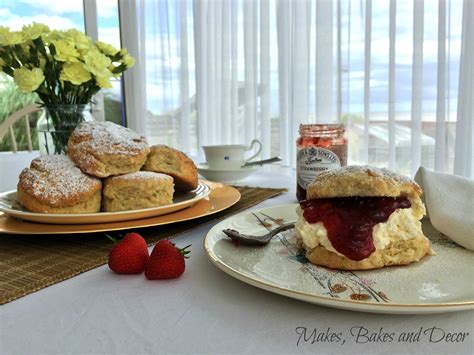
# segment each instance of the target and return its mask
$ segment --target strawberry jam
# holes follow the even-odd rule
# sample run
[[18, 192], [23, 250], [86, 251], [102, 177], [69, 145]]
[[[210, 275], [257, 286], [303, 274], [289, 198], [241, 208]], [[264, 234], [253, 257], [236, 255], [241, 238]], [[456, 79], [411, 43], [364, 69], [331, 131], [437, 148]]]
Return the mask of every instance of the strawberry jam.
[[327, 236], [335, 250], [352, 260], [358, 261], [369, 257], [375, 250], [372, 234], [373, 228], [376, 224], [386, 222], [391, 214], [397, 209], [402, 208], [410, 208], [411, 204], [407, 198], [403, 197], [391, 198], [393, 197], [344, 197], [340, 198], [332, 198], [301, 201], [300, 205], [303, 211], [303, 215], [307, 222], [312, 224], [322, 221], [327, 231]]
[[317, 175], [327, 170], [334, 169], [347, 165], [347, 138], [344, 137], [345, 129], [344, 124], [301, 124], [299, 130], [300, 135], [296, 142], [297, 148], [297, 162], [296, 166], [297, 184], [297, 197], [298, 201], [305, 200], [307, 188], [314, 180]]

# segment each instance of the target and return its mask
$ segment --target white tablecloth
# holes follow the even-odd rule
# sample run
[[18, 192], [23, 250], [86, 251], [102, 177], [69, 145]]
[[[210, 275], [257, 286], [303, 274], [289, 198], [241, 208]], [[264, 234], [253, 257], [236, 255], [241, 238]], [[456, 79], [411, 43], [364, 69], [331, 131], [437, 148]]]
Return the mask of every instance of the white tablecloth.
[[[126, 276], [113, 274], [106, 265], [24, 297], [0, 307], [0, 354], [12, 354], [125, 353], [129, 354], [148, 353], [338, 353], [420, 353], [472, 354], [474, 342], [474, 311], [420, 316], [370, 314], [328, 308], [302, 302], [267, 292], [238, 281], [219, 270], [209, 261], [203, 249], [202, 243], [211, 223], [174, 239], [180, 247], [192, 243], [191, 258], [187, 260], [186, 271], [181, 278], [168, 281], [147, 281], [143, 275]], [[266, 201], [255, 208], [295, 202], [294, 172], [288, 168], [266, 167], [246, 180], [242, 184], [290, 188], [289, 193]], [[424, 330], [435, 327], [447, 333], [467, 332], [463, 342], [432, 342], [425, 336], [412, 343], [403, 343], [376, 335], [384, 333], [418, 332], [422, 326]], [[323, 337], [313, 343], [310, 336], [314, 329], [319, 334], [342, 332], [347, 340], [344, 345]], [[361, 337], [358, 344], [349, 332], [353, 327], [364, 327], [370, 334], [377, 333], [372, 341], [365, 342], [368, 338]], [[306, 328], [306, 341], [301, 335]]]

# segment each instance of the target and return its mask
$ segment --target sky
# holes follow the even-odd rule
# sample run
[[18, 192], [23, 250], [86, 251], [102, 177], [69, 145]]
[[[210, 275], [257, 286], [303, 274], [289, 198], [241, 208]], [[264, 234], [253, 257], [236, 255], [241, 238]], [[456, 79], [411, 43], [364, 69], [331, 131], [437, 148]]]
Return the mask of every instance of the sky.
[[[179, 30], [178, 1], [160, 1], [157, 6], [153, 1], [147, 0], [145, 24], [146, 32], [148, 105], [150, 110], [157, 113], [175, 108], [179, 101]], [[343, 106], [345, 111], [356, 113], [363, 113], [364, 57], [364, 0], [341, 0], [341, 13], [343, 66], [346, 70], [343, 76]], [[24, 24], [34, 21], [48, 24], [53, 29], [77, 28], [84, 31], [82, 0], [0, 0], [0, 24], [17, 30]], [[375, 112], [386, 112], [388, 108], [388, 0], [373, 1], [372, 65], [371, 78], [371, 110]], [[411, 0], [397, 0], [396, 87], [397, 112], [408, 113], [411, 108], [411, 81], [413, 5]], [[436, 112], [437, 56], [438, 44], [437, 40], [438, 0], [425, 0], [423, 111]], [[450, 111], [456, 111], [456, 103], [459, 63], [462, 0], [448, 0], [447, 4], [450, 17], [447, 22], [450, 35], [448, 58], [448, 68], [449, 86], [447, 91]], [[120, 47], [117, 0], [98, 0], [99, 39]], [[271, 47], [271, 110], [275, 115], [278, 111], [278, 49], [276, 43], [276, 22], [273, 17], [270, 22], [272, 43]], [[188, 64], [191, 77], [194, 78], [194, 51], [192, 37], [193, 30], [192, 17], [192, 1], [188, 1]], [[243, 52], [239, 54], [239, 77], [244, 78]], [[314, 85], [310, 87], [310, 112], [314, 110]], [[271, 1], [271, 13], [275, 14], [275, 1]], [[190, 92], [194, 93], [195, 85], [191, 79]], [[314, 64], [309, 75], [314, 78]], [[350, 47], [346, 44], [350, 37]], [[239, 42], [242, 48], [242, 37]]]

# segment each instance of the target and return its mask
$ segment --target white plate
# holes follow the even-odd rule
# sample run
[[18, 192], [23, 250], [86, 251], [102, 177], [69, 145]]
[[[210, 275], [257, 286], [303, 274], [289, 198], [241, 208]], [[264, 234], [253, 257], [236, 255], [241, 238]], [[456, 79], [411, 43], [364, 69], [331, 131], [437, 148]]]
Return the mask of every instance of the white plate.
[[159, 216], [181, 210], [190, 206], [209, 195], [210, 189], [208, 185], [199, 180], [199, 185], [195, 190], [185, 193], [175, 193], [172, 204], [158, 207], [144, 209], [115, 212], [107, 212], [80, 214], [52, 214], [28, 212], [18, 203], [16, 191], [5, 192], [0, 194], [0, 210], [9, 215], [24, 220], [34, 222], [54, 224], [92, 224], [99, 223], [120, 222]]
[[[352, 272], [328, 269], [310, 264], [296, 244], [292, 230], [280, 234], [264, 247], [235, 246], [221, 231], [227, 227], [249, 234], [265, 234], [267, 230], [275, 228], [276, 224], [296, 221], [295, 205], [285, 205], [268, 208], [253, 212], [245, 212], [231, 217], [215, 225], [209, 232], [204, 241], [204, 246], [212, 262], [226, 273], [248, 284], [289, 297], [321, 305], [352, 310], [379, 313], [410, 314], [437, 313], [474, 309], [474, 286], [472, 279], [474, 268], [474, 254], [448, 240], [438, 232], [426, 221], [423, 226], [425, 233], [432, 241], [436, 256], [428, 256], [419, 262], [405, 266], [384, 268], [376, 270]], [[261, 220], [267, 227], [262, 227]]]
[[239, 169], [231, 170], [220, 170], [210, 169], [207, 165], [203, 164], [199, 164], [197, 167], [199, 174], [205, 178], [211, 181], [216, 181], [220, 182], [227, 183], [237, 182], [243, 180], [252, 174], [260, 168], [260, 166], [255, 166], [243, 167]]

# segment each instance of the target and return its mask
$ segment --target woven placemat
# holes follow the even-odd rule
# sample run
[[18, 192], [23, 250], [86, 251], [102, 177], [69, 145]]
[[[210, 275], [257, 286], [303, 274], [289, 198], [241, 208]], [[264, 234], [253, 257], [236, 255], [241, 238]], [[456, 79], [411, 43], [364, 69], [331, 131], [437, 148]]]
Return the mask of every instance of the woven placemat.
[[[0, 234], [0, 304], [4, 304], [102, 265], [106, 264], [109, 251], [114, 244], [102, 233], [95, 234], [55, 235], [18, 235]], [[267, 199], [285, 193], [286, 189], [257, 188], [253, 187], [235, 187], [241, 192], [241, 198], [239, 202], [227, 210], [208, 216], [189, 221], [156, 227], [152, 227], [135, 230], [141, 233], [150, 245], [161, 239], [174, 237], [208, 223], [216, 221], [255, 205]], [[127, 231], [120, 231], [109, 235], [125, 234]]]

